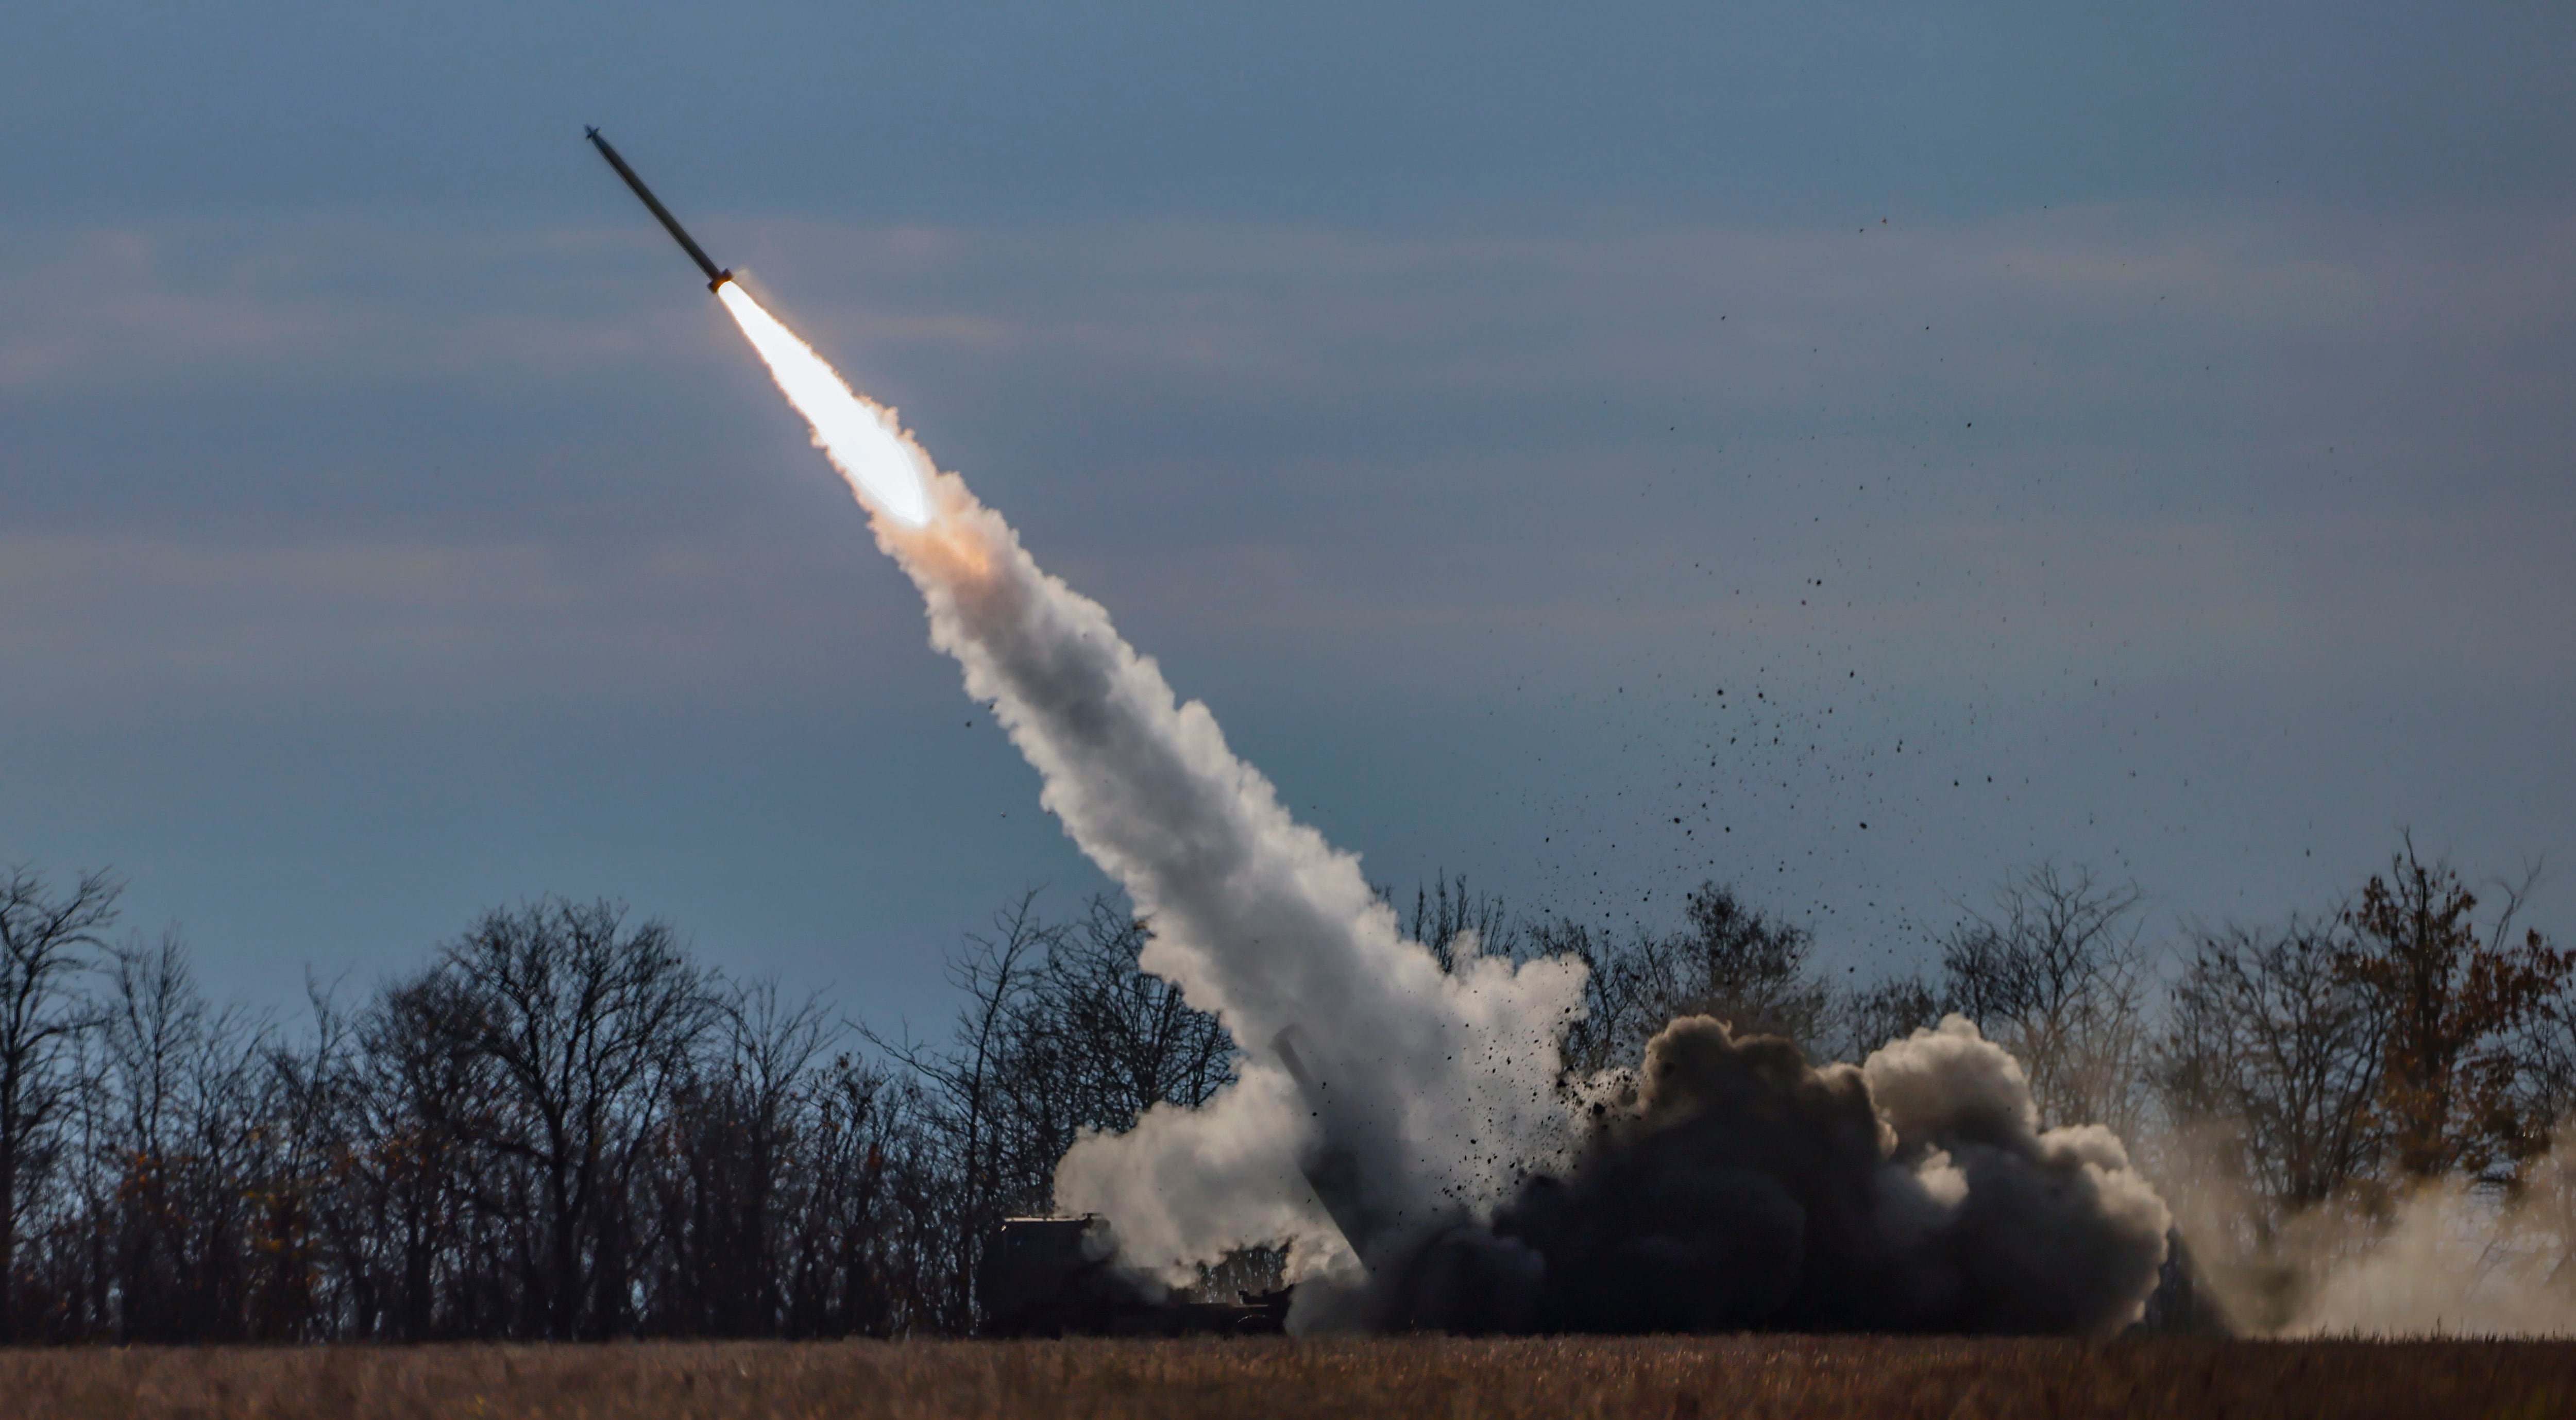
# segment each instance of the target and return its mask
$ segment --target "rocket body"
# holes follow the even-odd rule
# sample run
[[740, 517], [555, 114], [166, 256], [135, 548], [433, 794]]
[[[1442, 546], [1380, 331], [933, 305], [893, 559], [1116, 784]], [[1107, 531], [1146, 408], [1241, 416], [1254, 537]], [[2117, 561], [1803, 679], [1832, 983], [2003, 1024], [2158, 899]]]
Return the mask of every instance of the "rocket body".
[[683, 249], [706, 277], [709, 290], [715, 291], [733, 276], [729, 270], [718, 268], [595, 126], [585, 130], [587, 138]]

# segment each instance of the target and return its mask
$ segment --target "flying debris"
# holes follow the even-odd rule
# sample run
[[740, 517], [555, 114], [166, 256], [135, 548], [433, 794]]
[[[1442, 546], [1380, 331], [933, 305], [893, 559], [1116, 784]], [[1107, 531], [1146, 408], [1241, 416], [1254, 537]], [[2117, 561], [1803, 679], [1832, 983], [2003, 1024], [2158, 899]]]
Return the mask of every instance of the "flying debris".
[[716, 291], [733, 278], [730, 269], [719, 269], [594, 125], [586, 128], [587, 138], [672, 236], [707, 277], [709, 291]]

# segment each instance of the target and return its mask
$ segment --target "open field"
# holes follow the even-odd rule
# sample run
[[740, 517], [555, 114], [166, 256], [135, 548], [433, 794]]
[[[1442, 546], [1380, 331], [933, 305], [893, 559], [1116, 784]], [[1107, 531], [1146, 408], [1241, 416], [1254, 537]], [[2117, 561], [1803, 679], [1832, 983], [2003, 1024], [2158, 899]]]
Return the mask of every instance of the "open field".
[[0, 1417], [374, 1420], [378, 1417], [538, 1416], [641, 1420], [827, 1416], [1310, 1417], [1998, 1417], [2487, 1417], [2527, 1420], [2576, 1415], [2576, 1343], [2123, 1341], [2115, 1343], [1734, 1336], [1729, 1338], [1459, 1340], [1443, 1339], [845, 1343], [696, 1343], [388, 1348], [48, 1350], [0, 1353]]

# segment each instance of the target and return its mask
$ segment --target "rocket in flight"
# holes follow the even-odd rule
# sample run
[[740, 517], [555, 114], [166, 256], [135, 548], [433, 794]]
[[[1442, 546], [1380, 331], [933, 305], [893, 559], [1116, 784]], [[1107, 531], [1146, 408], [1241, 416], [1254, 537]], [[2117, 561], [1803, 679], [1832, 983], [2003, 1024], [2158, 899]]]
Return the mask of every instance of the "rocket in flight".
[[672, 236], [706, 276], [710, 291], [716, 290], [732, 279], [732, 271], [718, 268], [595, 126], [586, 128], [587, 138]]

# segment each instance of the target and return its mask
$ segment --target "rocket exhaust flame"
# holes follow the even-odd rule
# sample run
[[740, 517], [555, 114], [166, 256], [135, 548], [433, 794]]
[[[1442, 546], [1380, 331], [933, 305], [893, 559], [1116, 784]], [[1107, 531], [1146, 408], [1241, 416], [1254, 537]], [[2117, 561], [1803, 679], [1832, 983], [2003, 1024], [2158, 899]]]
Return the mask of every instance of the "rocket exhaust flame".
[[745, 292], [737, 280], [723, 279], [713, 289], [770, 371], [786, 398], [808, 421], [815, 443], [842, 474], [862, 502], [908, 528], [921, 528], [933, 516], [926, 484], [932, 467], [917, 445], [903, 436], [892, 411], [858, 397], [825, 361]]

